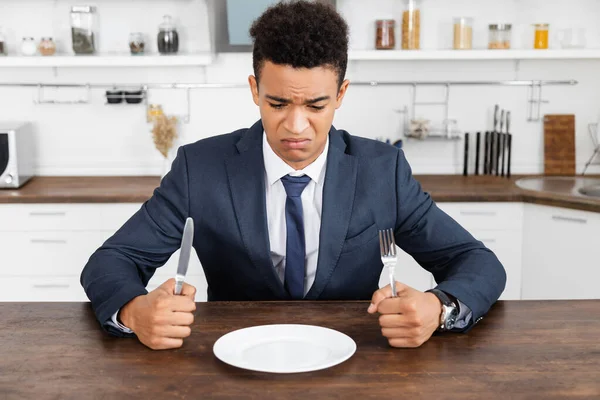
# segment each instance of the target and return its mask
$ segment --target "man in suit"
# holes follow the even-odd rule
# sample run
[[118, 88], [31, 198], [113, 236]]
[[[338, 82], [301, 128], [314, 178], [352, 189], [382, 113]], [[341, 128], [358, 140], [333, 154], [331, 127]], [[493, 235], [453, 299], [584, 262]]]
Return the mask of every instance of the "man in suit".
[[[208, 301], [311, 300], [371, 299], [367, 313], [378, 313], [382, 333], [393, 347], [418, 347], [437, 330], [466, 331], [473, 326], [499, 297], [505, 287], [506, 273], [495, 255], [439, 209], [415, 179], [402, 151], [386, 144], [353, 136], [332, 126], [335, 110], [341, 106], [349, 83], [345, 78], [348, 47], [348, 26], [336, 11], [319, 3], [298, 1], [277, 4], [266, 11], [252, 26], [254, 75], [248, 78], [253, 98], [262, 117], [252, 127], [180, 147], [172, 167], [152, 196], [130, 220], [92, 255], [80, 278], [101, 325], [116, 336], [136, 335], [141, 342], [154, 349], [178, 348], [192, 330], [195, 288], [185, 285], [182, 296], [173, 295], [173, 279], [148, 294], [145, 287], [155, 271], [179, 248], [185, 219], [191, 216], [195, 222], [194, 246], [208, 281]], [[398, 296], [392, 297], [391, 286], [377, 289], [382, 267], [377, 230], [392, 228], [397, 244], [433, 274], [439, 286], [425, 293], [396, 282]]]

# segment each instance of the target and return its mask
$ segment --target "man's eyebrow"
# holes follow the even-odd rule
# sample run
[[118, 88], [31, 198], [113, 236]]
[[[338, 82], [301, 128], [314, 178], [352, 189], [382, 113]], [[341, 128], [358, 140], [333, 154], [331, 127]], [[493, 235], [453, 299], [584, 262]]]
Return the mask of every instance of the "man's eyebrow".
[[[280, 103], [289, 104], [293, 102], [289, 99], [287, 99], [275, 96], [270, 95], [266, 95], [265, 97], [273, 101], [275, 101]], [[328, 100], [330, 99], [330, 96], [321, 96], [313, 99], [309, 99], [304, 102], [304, 104], [313, 104], [317, 103], [321, 101]]]

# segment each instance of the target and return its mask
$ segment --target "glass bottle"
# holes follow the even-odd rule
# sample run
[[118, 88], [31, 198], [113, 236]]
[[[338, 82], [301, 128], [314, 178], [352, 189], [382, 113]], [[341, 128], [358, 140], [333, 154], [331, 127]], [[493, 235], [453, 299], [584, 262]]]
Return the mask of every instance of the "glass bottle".
[[420, 49], [420, 22], [421, 18], [420, 11], [420, 0], [406, 0], [406, 4], [402, 19], [402, 49], [409, 50], [415, 50]]
[[467, 50], [472, 49], [472, 34], [473, 18], [454, 18], [454, 33], [453, 48], [457, 50]]
[[172, 21], [172, 18], [168, 15], [163, 16], [163, 23], [159, 25], [159, 32], [157, 37], [157, 41], [159, 53], [164, 54], [174, 54], [178, 52], [179, 48], [179, 38], [178, 33]]
[[376, 20], [376, 41], [375, 45], [376, 49], [380, 50], [395, 49], [395, 21], [392, 19], [387, 19], [385, 20]]
[[1, 26], [0, 29], [0, 56], [5, 55], [6, 55], [7, 51], [6, 47], [6, 43], [4, 35]]
[[534, 49], [548, 49], [549, 45], [549, 24], [534, 24], [535, 30]]
[[129, 39], [129, 43], [130, 51], [132, 55], [139, 55], [144, 53], [145, 43], [143, 34], [139, 32], [134, 32], [130, 34]]
[[39, 51], [42, 56], [50, 56], [55, 54], [56, 52], [56, 45], [52, 38], [50, 37], [45, 37], [43, 38], [42, 38], [38, 47]]
[[95, 6], [73, 6], [71, 9], [71, 21], [72, 43], [72, 47], [75, 54], [93, 54], [96, 52], [97, 40], [96, 27], [97, 23], [96, 10]]
[[37, 54], [37, 46], [33, 37], [23, 37], [21, 44], [21, 54], [25, 56], [33, 56]]

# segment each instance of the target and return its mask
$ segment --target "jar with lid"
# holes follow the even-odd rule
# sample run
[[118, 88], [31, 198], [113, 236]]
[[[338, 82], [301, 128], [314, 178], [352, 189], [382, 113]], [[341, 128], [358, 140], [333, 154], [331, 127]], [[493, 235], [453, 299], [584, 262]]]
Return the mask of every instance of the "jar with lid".
[[56, 45], [52, 37], [43, 37], [40, 42], [38, 48], [39, 51], [42, 56], [50, 56], [55, 54], [56, 52]]
[[138, 32], [132, 32], [134, 33], [130, 33], [129, 39], [129, 43], [130, 51], [132, 55], [140, 55], [144, 53], [145, 43], [144, 36], [142, 33]]
[[157, 41], [159, 53], [164, 54], [174, 54], [178, 52], [179, 48], [179, 36], [171, 17], [168, 15], [163, 16], [163, 23], [159, 25], [159, 32], [157, 37]]
[[549, 24], [534, 24], [535, 30], [534, 49], [548, 49], [549, 45]]
[[96, 52], [97, 40], [96, 28], [97, 24], [96, 7], [92, 6], [73, 6], [71, 9], [71, 21], [72, 47], [75, 54], [93, 54]]
[[512, 24], [490, 24], [489, 27], [489, 49], [510, 49], [511, 45], [511, 36]]
[[395, 49], [395, 21], [392, 19], [382, 19], [380, 20], [376, 20], [376, 41], [375, 45], [376, 49], [381, 50]]
[[420, 49], [420, 23], [421, 19], [420, 10], [420, 0], [405, 0], [405, 10], [403, 11], [402, 24], [402, 49], [409, 50], [415, 50]]
[[457, 50], [468, 50], [472, 49], [472, 34], [473, 18], [463, 17], [459, 18], [454, 18], [454, 31], [453, 48]]
[[6, 49], [6, 44], [4, 35], [1, 26], [0, 29], [0, 56], [5, 55], [6, 55], [7, 50]]
[[21, 54], [25, 56], [33, 56], [37, 54], [37, 46], [33, 37], [24, 37], [22, 38], [21, 47]]

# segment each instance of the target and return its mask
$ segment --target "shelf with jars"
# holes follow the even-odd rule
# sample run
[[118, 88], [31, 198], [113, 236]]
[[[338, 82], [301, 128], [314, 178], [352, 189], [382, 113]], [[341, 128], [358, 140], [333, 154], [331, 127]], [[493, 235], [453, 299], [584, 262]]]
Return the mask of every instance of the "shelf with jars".
[[31, 55], [33, 56], [15, 55], [0, 56], [0, 67], [150, 67], [183, 66], [205, 66], [211, 64], [216, 56], [213, 53], [207, 52], [201, 53], [179, 53], [175, 55], [150, 54], [138, 55], [132, 55], [129, 53], [99, 53], [92, 55], [72, 55], [56, 54], [51, 56]]
[[571, 49], [525, 50], [514, 49], [504, 50], [486, 50], [388, 50], [384, 51], [376, 50], [351, 50], [349, 53], [349, 60], [354, 61], [392, 61], [397, 60], [408, 61], [431, 60], [448, 61], [457, 60], [521, 60], [586, 59], [600, 59], [600, 49]]

